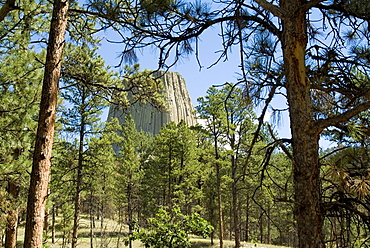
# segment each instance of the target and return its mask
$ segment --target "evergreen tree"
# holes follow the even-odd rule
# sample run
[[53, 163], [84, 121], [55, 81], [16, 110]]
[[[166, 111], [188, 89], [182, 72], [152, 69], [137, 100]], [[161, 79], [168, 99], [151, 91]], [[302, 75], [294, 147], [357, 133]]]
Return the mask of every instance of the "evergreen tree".
[[[231, 182], [231, 188], [232, 202], [231, 207], [232, 219], [231, 221], [235, 238], [235, 243], [236, 247], [240, 247], [239, 215], [238, 202], [240, 184], [245, 172], [245, 153], [252, 139], [255, 128], [253, 122], [255, 118], [251, 105], [244, 99], [242, 90], [235, 85], [226, 83], [220, 90], [212, 86], [207, 92], [206, 98], [200, 97], [198, 100], [200, 104], [197, 108], [199, 114], [199, 118], [203, 119], [206, 123], [207, 130], [213, 138], [215, 148], [219, 147], [227, 151], [223, 156], [225, 161], [229, 160], [224, 166], [225, 176], [229, 177]], [[221, 170], [216, 165], [216, 172]], [[221, 178], [223, 175], [219, 175]]]
[[[191, 130], [183, 120], [177, 124], [173, 122], [166, 124], [155, 138], [153, 144], [153, 148], [144, 167], [145, 176], [143, 182], [145, 187], [143, 189], [144, 198], [148, 203], [148, 208], [152, 211], [155, 206], [167, 206], [170, 208], [175, 204], [181, 207], [186, 213], [190, 213], [196, 210], [198, 201], [202, 198], [202, 193], [198, 186], [199, 180], [202, 180], [203, 176], [202, 174], [205, 169], [204, 165], [199, 162], [199, 151], [197, 144], [195, 131]], [[155, 193], [149, 189], [154, 187], [157, 189]]]
[[51, 170], [50, 191], [49, 204], [52, 208], [51, 233], [52, 243], [55, 243], [56, 239], [56, 227], [60, 226], [62, 242], [62, 247], [66, 247], [70, 241], [71, 233], [73, 226], [73, 218], [74, 214], [73, 203], [73, 199], [75, 184], [74, 172], [77, 165], [76, 161], [77, 161], [78, 148], [75, 142], [73, 143], [61, 138], [60, 130], [58, 130], [54, 143], [54, 149]]
[[81, 210], [81, 194], [83, 186], [83, 173], [86, 163], [85, 152], [88, 138], [95, 131], [103, 109], [107, 106], [107, 102], [104, 97], [104, 93], [98, 88], [90, 88], [87, 86], [96, 84], [107, 85], [114, 85], [118, 79], [113, 73], [104, 68], [104, 63], [101, 57], [97, 56], [94, 50], [90, 50], [87, 46], [77, 47], [72, 47], [66, 48], [66, 62], [63, 71], [63, 85], [61, 95], [69, 104], [62, 113], [62, 122], [65, 131], [77, 136], [78, 149], [76, 185], [74, 201], [75, 211], [72, 243], [72, 247], [76, 247], [77, 243], [79, 221]]
[[[100, 246], [107, 246], [109, 241], [107, 238], [106, 231], [107, 225], [105, 221], [107, 218], [114, 219], [116, 214], [117, 208], [115, 205], [114, 198], [117, 192], [115, 186], [117, 160], [111, 144], [119, 142], [121, 138], [117, 135], [116, 131], [118, 127], [118, 121], [113, 121], [105, 124], [103, 128], [94, 131], [98, 134], [89, 139], [88, 148], [85, 153], [86, 166], [83, 169], [83, 177], [85, 193], [83, 198], [80, 199], [84, 206], [88, 206], [88, 210], [90, 217], [90, 245], [92, 248], [94, 235], [93, 231], [94, 227], [94, 220], [97, 216], [100, 220], [100, 235], [101, 239]], [[87, 211], [85, 208], [85, 214]]]
[[[40, 87], [42, 80], [42, 69], [43, 65], [39, 62], [44, 60], [45, 55], [45, 51], [41, 49], [37, 51], [30, 49], [32, 38], [30, 32], [42, 34], [44, 22], [37, 13], [33, 12], [38, 4], [31, 2], [23, 8], [19, 7], [20, 3], [16, 3], [13, 1], [6, 1], [0, 10], [0, 48], [1, 46], [0, 56], [1, 65], [0, 72], [1, 76], [0, 83], [0, 114], [1, 118], [0, 131], [0, 168], [1, 166], [0, 176], [2, 183], [0, 190], [5, 198], [1, 218], [7, 219], [7, 224], [4, 226], [6, 235], [5, 240], [5, 247], [15, 247], [17, 234], [18, 220], [19, 213], [24, 210], [25, 206], [24, 194], [28, 187], [29, 176], [26, 172], [30, 170], [32, 157], [32, 152], [37, 124], [36, 115], [40, 98]], [[34, 17], [34, 21], [31, 23], [28, 18]]]
[[[126, 213], [126, 219], [125, 223], [129, 226], [129, 236], [133, 233], [133, 222], [136, 211], [136, 218], [139, 218], [140, 202], [139, 195], [139, 191], [141, 187], [141, 183], [143, 179], [144, 173], [142, 165], [145, 152], [147, 150], [150, 143], [148, 135], [137, 131], [135, 124], [130, 114], [125, 117], [125, 122], [122, 126], [120, 134], [122, 136], [122, 140], [119, 144], [119, 154], [117, 158], [117, 169], [116, 167], [117, 175], [115, 181], [117, 194], [116, 198], [117, 206], [119, 213], [119, 221], [123, 221], [122, 216]], [[132, 243], [130, 239], [129, 244], [130, 248], [132, 247]]]
[[13, 206], [8, 206], [11, 213], [5, 213], [9, 222], [6, 228], [6, 247], [15, 247], [18, 217], [18, 210], [24, 209], [24, 202], [23, 195], [28, 186], [26, 182], [28, 178], [26, 171], [30, 169], [32, 155], [31, 155], [36, 127], [36, 122], [35, 118], [38, 108], [39, 97], [38, 96], [40, 91], [39, 86], [42, 79], [42, 71], [39, 64], [33, 58], [42, 58], [44, 54], [38, 54], [32, 51], [23, 51], [15, 50], [6, 55], [2, 56], [0, 72], [2, 76], [0, 85], [1, 107], [0, 113], [2, 121], [0, 125], [1, 138], [0, 139], [0, 160], [1, 170], [0, 174], [1, 180], [8, 182], [6, 186], [1, 187], [1, 191], [7, 192], [11, 198], [11, 202]]
[[40, 107], [38, 124], [31, 176], [27, 207], [27, 215], [25, 237], [24, 247], [30, 248], [42, 246], [43, 225], [45, 208], [47, 194], [50, 169], [50, 162], [55, 123], [58, 88], [64, 39], [65, 30], [67, 22], [67, 14], [69, 1], [63, 1], [55, 0], [53, 10], [53, 17], [50, 26], [49, 39], [45, 65], [44, 77]]
[[[207, 3], [195, 2], [183, 3], [179, 1], [165, 2], [156, 12], [143, 2], [135, 9], [139, 10], [135, 13], [125, 11], [128, 6], [114, 1], [107, 3], [100, 2], [92, 13], [114, 21], [124, 30], [132, 30], [132, 35], [123, 36], [121, 42], [126, 44], [122, 55], [133, 59], [135, 49], [149, 46], [157, 48], [160, 54], [158, 63], [160, 68], [172, 65], [195, 50], [191, 42], [199, 40], [204, 32], [212, 27], [220, 26], [220, 42], [224, 48], [217, 62], [226, 58], [233, 45], [237, 45], [241, 56], [241, 80], [245, 82], [251, 97], [268, 105], [272, 97], [278, 93], [286, 96], [290, 118], [292, 151], [294, 163], [295, 214], [297, 225], [299, 247], [323, 247], [325, 243], [323, 229], [324, 217], [321, 202], [320, 165], [318, 156], [320, 135], [325, 129], [345, 122], [370, 107], [367, 95], [369, 67], [368, 58], [368, 1], [361, 1], [299, 1], [293, 0], [273, 1], [258, 0], [254, 1], [224, 1], [214, 9]], [[319, 100], [325, 101], [327, 109], [333, 109], [329, 115], [315, 108], [315, 100], [319, 94]], [[359, 70], [367, 78], [361, 88], [356, 87], [357, 77], [354, 69]], [[113, 14], [102, 6], [115, 5]], [[347, 40], [353, 44], [349, 50], [346, 45]], [[173, 52], [174, 56], [169, 56]]]

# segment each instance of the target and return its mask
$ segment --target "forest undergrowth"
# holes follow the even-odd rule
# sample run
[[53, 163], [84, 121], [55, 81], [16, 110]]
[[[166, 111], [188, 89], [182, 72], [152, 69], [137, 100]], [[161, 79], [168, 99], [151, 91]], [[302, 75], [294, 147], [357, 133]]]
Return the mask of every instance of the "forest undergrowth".
[[[93, 245], [91, 245], [91, 240], [90, 236], [91, 230], [91, 222], [87, 216], [83, 216], [80, 221], [80, 225], [78, 243], [79, 248], [104, 248], [130, 247], [125, 245], [125, 237], [127, 237], [128, 231], [127, 225], [123, 225], [112, 219], [104, 219], [102, 226], [100, 220], [96, 220], [95, 227], [92, 231], [93, 233]], [[47, 235], [48, 239], [44, 243], [44, 248], [55, 248], [70, 247], [70, 240], [63, 240], [63, 231], [60, 225], [56, 225], [55, 229], [55, 243], [52, 243], [51, 232], [50, 228]], [[219, 247], [218, 240], [214, 240], [213, 246], [210, 239], [205, 239], [197, 237], [192, 237], [191, 240], [192, 244], [192, 248], [214, 248]], [[250, 243], [242, 242], [242, 248], [289, 248], [285, 246], [279, 246], [255, 243]], [[17, 247], [23, 247], [24, 231], [24, 223], [18, 230]], [[224, 248], [230, 248], [234, 247], [234, 241], [228, 240], [224, 240]], [[143, 248], [144, 246], [140, 241], [133, 241], [132, 248]]]

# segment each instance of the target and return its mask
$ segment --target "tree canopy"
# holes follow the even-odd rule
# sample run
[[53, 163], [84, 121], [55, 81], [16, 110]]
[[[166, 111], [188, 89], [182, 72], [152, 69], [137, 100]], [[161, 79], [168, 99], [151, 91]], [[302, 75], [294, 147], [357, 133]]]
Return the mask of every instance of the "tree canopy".
[[[152, 72], [139, 69], [137, 53], [148, 47], [158, 52], [158, 69], [169, 70], [184, 58], [194, 54], [201, 68], [199, 53], [201, 39], [207, 30], [217, 30], [215, 38], [221, 45], [218, 58], [211, 66], [227, 59], [233, 49], [239, 53], [239, 77], [235, 85], [227, 84], [221, 91], [211, 88], [207, 97], [200, 100], [199, 113], [209, 122], [206, 127], [189, 127], [184, 123], [170, 123], [155, 138], [144, 141], [153, 146], [143, 148], [138, 140], [115, 141], [125, 147], [117, 157], [107, 148], [107, 158], [102, 155], [104, 147], [113, 136], [110, 129], [91, 138], [91, 148], [81, 134], [78, 150], [69, 139], [62, 141], [56, 147], [79, 155], [79, 176], [83, 172], [93, 176], [93, 171], [84, 171], [84, 166], [108, 164], [110, 169], [98, 182], [104, 185], [108, 180], [121, 179], [116, 185], [136, 186], [126, 190], [127, 201], [116, 201], [122, 210], [122, 204], [132, 204], [132, 194], [138, 197], [140, 203], [126, 208], [132, 221], [134, 215], [154, 215], [152, 209], [179, 204], [187, 215], [197, 211], [208, 216], [210, 222], [218, 227], [220, 242], [227, 235], [234, 239], [237, 247], [243, 229], [245, 240], [257, 235], [263, 241], [279, 240], [300, 247], [324, 247], [328, 244], [343, 246], [364, 246], [368, 244], [369, 212], [369, 176], [367, 163], [369, 124], [369, 58], [370, 6], [368, 0], [303, 0], [197, 1], [134, 1], [102, 0], [78, 1], [56, 0], [52, 3], [47, 1], [23, 1], [5, 0], [0, 4], [0, 85], [1, 105], [0, 142], [1, 186], [0, 195], [4, 200], [0, 208], [7, 220], [0, 222], [6, 227], [6, 242], [10, 247], [15, 245], [18, 209], [24, 208], [22, 192], [29, 190], [25, 247], [41, 247], [43, 222], [47, 207], [46, 202], [59, 88], [63, 99], [79, 106], [60, 118], [69, 131], [96, 132], [94, 128], [85, 128], [98, 122], [101, 109], [109, 103], [119, 104], [126, 107], [139, 101], [148, 102], [157, 107], [163, 105], [161, 81], [152, 77]], [[102, 32], [113, 32], [121, 39], [115, 42], [122, 44], [120, 69], [113, 73], [96, 53]], [[291, 139], [280, 139], [264, 121], [268, 109], [278, 113], [284, 110], [275, 108], [272, 100], [278, 96], [285, 98], [289, 115]], [[63, 173], [63, 164], [72, 167], [76, 165], [72, 155], [59, 151], [55, 163], [62, 166], [53, 172]], [[90, 186], [91, 207], [93, 195], [105, 202], [104, 193], [117, 196], [106, 188], [98, 193], [91, 178], [85, 184]], [[319, 150], [319, 140], [324, 135], [338, 144], [337, 149]], [[294, 215], [294, 222], [288, 217], [280, 222], [275, 221], [277, 206]], [[297, 241], [284, 237], [283, 231], [296, 227]], [[162, 190], [160, 195], [150, 194], [149, 189], [155, 186]], [[259, 107], [258, 118], [254, 116], [251, 103]], [[67, 216], [68, 206], [60, 202], [59, 207]], [[107, 209], [101, 207], [102, 223]], [[122, 171], [122, 164], [127, 164], [129, 171]], [[124, 178], [113, 177], [115, 171]], [[82, 204], [75, 200], [76, 210]], [[132, 94], [131, 102], [125, 97]], [[258, 174], [258, 182], [252, 178]], [[93, 217], [93, 206], [89, 211]], [[81, 202], [88, 200], [82, 196]]]

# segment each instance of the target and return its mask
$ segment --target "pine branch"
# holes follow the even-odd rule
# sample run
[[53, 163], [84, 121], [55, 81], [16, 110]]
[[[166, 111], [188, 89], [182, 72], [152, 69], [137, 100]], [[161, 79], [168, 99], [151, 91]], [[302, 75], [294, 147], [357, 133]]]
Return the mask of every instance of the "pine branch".
[[272, 3], [269, 2], [264, 0], [254, 0], [255, 2], [263, 8], [270, 12], [274, 15], [282, 19], [288, 16], [288, 13], [282, 9], [282, 8], [272, 4]]
[[15, 0], [7, 0], [1, 8], [0, 11], [0, 22], [4, 20], [8, 13], [14, 10], [19, 10], [20, 8], [16, 6], [15, 5]]
[[331, 118], [324, 119], [320, 119], [316, 121], [317, 131], [317, 133], [321, 133], [324, 129], [331, 126], [335, 126], [340, 123], [346, 121], [360, 113], [370, 108], [370, 101], [366, 101], [359, 104], [353, 108], [346, 111], [341, 114]]

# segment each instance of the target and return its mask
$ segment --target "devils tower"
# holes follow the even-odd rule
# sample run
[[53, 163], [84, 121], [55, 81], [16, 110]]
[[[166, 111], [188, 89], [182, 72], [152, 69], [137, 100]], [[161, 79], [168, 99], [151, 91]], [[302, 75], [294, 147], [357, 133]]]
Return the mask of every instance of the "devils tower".
[[[163, 112], [148, 104], [137, 103], [129, 107], [127, 111], [131, 113], [132, 117], [135, 122], [137, 131], [141, 131], [140, 130], [154, 134], [158, 134], [161, 129], [166, 123], [173, 122], [178, 123], [183, 119], [189, 126], [197, 124], [194, 111], [195, 110], [186, 87], [186, 82], [180, 74], [176, 72], [163, 72], [155, 72], [153, 76], [161, 79], [164, 86], [164, 91], [165, 101], [167, 104], [167, 111]], [[108, 119], [114, 118], [118, 118], [120, 123], [124, 123], [125, 119], [125, 111], [117, 106], [112, 105], [109, 110]]]

